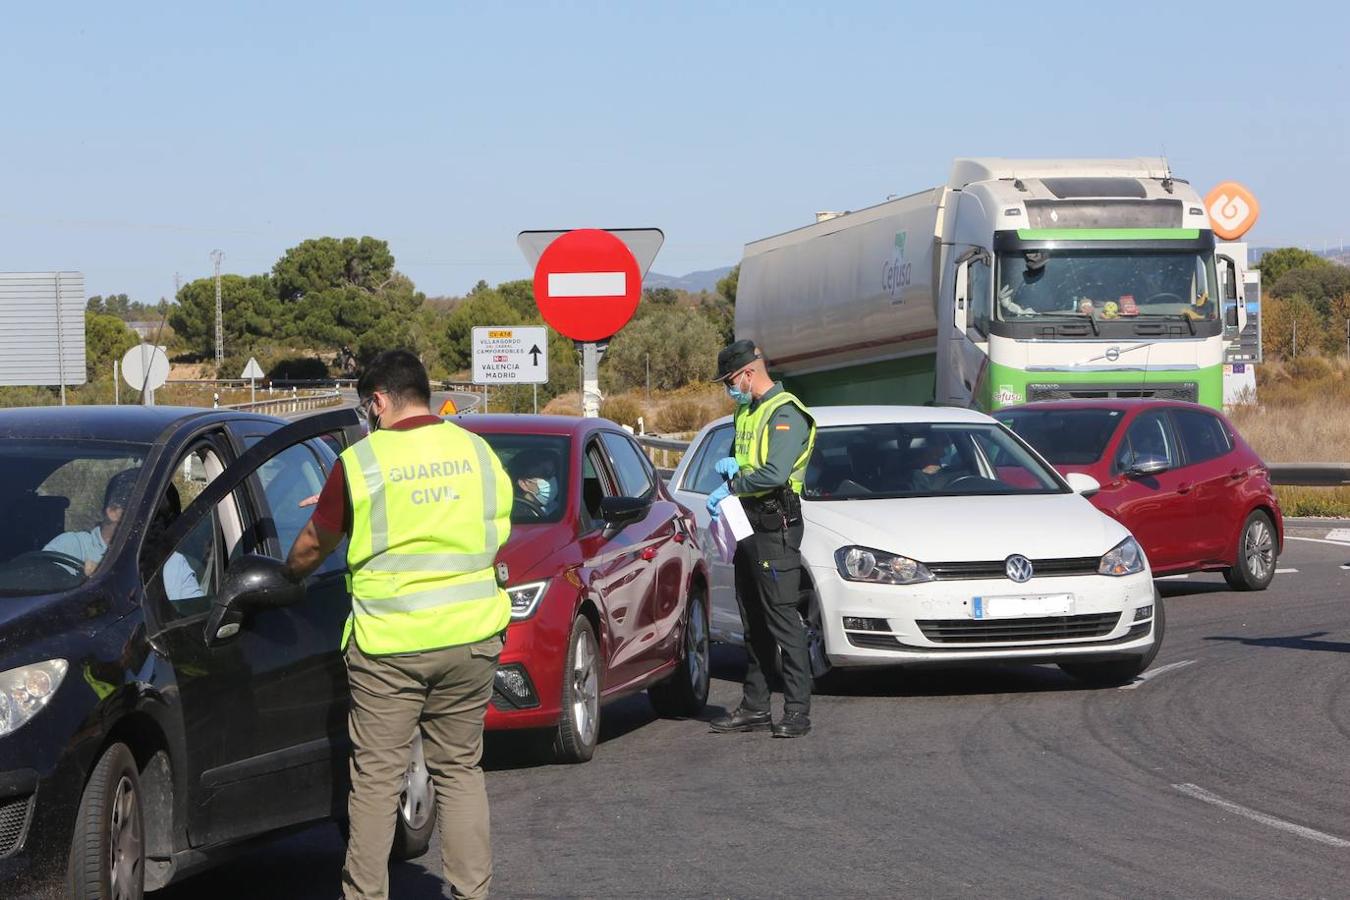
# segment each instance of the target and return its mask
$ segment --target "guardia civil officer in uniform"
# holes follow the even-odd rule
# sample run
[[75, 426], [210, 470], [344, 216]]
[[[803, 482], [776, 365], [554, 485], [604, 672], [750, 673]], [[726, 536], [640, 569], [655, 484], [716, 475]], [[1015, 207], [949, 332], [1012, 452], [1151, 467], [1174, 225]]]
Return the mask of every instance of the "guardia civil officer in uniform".
[[[797, 610], [802, 561], [800, 550], [803, 532], [800, 499], [805, 471], [814, 445], [815, 423], [801, 401], [769, 378], [763, 356], [750, 340], [733, 342], [719, 353], [717, 375], [738, 405], [735, 415], [734, 456], [720, 460], [715, 466], [725, 482], [710, 494], [707, 506], [716, 517], [718, 504], [730, 493], [737, 495], [755, 532], [738, 544], [734, 560], [736, 589], [749, 659], [741, 703], [735, 711], [710, 723], [716, 732], [771, 730], [775, 737], [790, 738], [805, 735], [810, 729], [809, 712], [811, 679], [805, 629]], [[784, 713], [778, 723], [771, 722], [769, 676], [777, 651], [781, 654], [784, 689]]]
[[309, 575], [346, 535], [353, 610], [343, 639], [352, 699], [348, 725], [352, 744], [349, 842], [341, 884], [346, 898], [387, 898], [388, 866], [402, 781], [409, 762], [410, 744], [420, 722], [426, 763], [435, 783], [444, 875], [456, 897], [486, 898], [492, 874], [488, 802], [480, 763], [484, 719], [510, 613], [510, 602], [495, 580], [494, 558], [509, 534], [513, 487], [499, 460], [483, 439], [430, 413], [429, 377], [416, 357], [405, 351], [390, 351], [377, 356], [358, 383], [358, 394], [373, 431], [343, 453], [318, 498], [315, 512], [290, 551], [288, 566], [297, 579]]

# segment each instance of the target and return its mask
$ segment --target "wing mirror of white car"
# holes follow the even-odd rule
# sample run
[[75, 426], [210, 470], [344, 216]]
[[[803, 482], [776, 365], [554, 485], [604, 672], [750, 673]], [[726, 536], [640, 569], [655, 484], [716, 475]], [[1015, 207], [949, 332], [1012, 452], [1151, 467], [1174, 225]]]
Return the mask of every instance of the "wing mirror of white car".
[[1089, 497], [1101, 489], [1100, 482], [1092, 476], [1082, 473], [1071, 473], [1065, 476], [1065, 480], [1073, 491], [1085, 497]]

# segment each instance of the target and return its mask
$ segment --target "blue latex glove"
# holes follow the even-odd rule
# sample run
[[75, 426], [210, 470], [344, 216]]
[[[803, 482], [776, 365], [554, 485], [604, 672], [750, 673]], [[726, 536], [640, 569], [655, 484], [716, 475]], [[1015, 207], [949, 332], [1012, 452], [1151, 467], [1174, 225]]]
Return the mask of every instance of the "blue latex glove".
[[730, 479], [736, 477], [739, 473], [740, 469], [739, 465], [734, 457], [726, 457], [716, 462], [714, 467], [716, 472], [725, 479]]
[[715, 521], [720, 515], [720, 510], [717, 505], [731, 493], [729, 484], [723, 483], [714, 490], [709, 496], [707, 503], [707, 508]]

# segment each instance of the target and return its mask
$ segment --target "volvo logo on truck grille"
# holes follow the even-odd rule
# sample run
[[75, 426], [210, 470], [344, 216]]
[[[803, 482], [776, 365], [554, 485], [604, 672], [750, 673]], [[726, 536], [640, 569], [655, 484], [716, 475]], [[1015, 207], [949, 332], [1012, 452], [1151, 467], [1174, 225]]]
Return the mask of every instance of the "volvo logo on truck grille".
[[1030, 580], [1034, 573], [1033, 565], [1029, 559], [1019, 554], [1015, 554], [1008, 557], [1005, 562], [1005, 570], [1008, 578], [1017, 583], [1024, 583]]

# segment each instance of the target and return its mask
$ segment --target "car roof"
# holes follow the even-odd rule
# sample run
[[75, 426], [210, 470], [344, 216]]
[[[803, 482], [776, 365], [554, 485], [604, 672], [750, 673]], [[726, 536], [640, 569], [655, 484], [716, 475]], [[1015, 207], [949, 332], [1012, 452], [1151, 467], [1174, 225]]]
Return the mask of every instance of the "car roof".
[[33, 439], [90, 440], [153, 443], [169, 428], [192, 420], [224, 420], [240, 417], [233, 411], [185, 407], [128, 405], [124, 406], [92, 406], [79, 405], [60, 407], [26, 407], [0, 410], [0, 439]]
[[[960, 407], [880, 405], [840, 405], [836, 406], [813, 406], [807, 407], [818, 427], [824, 427], [887, 423], [955, 423], [996, 424], [995, 420], [981, 412]], [[726, 416], [712, 424], [718, 424], [731, 421], [731, 416]]]
[[466, 413], [445, 418], [470, 431], [477, 433], [539, 434], [575, 436], [600, 427], [620, 431], [620, 426], [606, 419], [556, 415], [528, 414], [490, 414]]
[[1186, 401], [1145, 398], [1105, 398], [1101, 399], [1073, 399], [1036, 401], [1002, 409], [997, 412], [1014, 412], [1020, 410], [1045, 411], [1050, 410], [1082, 410], [1089, 409], [1125, 411], [1151, 409], [1172, 408], [1201, 410], [1212, 413], [1218, 412], [1207, 406]]

